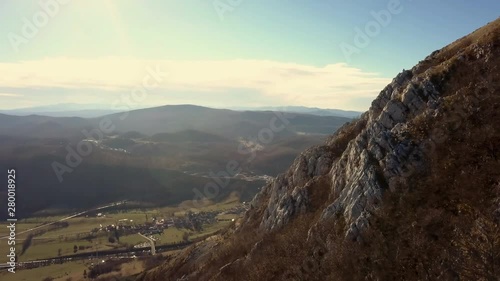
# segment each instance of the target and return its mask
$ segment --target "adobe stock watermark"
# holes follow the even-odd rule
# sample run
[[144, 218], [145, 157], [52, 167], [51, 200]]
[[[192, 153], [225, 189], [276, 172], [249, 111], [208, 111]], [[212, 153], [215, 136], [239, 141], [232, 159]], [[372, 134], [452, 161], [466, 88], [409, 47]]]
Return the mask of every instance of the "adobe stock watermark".
[[23, 44], [27, 44], [34, 38], [39, 34], [40, 30], [49, 24], [50, 20], [57, 16], [61, 10], [61, 6], [66, 5], [73, 0], [40, 0], [38, 3], [40, 9], [38, 10], [29, 18], [26, 17], [22, 18], [22, 26], [19, 33], [10, 32], [7, 36], [13, 50], [17, 53], [20, 51], [20, 46]]
[[213, 0], [212, 4], [220, 20], [223, 21], [225, 18], [225, 14], [227, 13], [231, 13], [245, 1], [243, 0]]
[[390, 0], [385, 9], [378, 11], [371, 11], [370, 13], [373, 19], [366, 23], [363, 28], [357, 27], [354, 28], [355, 34], [352, 43], [341, 42], [339, 46], [347, 63], [351, 63], [351, 57], [355, 54], [360, 54], [361, 50], [369, 46], [374, 38], [378, 36], [382, 31], [382, 29], [390, 25], [395, 15], [398, 15], [404, 10], [400, 0]]
[[[93, 150], [93, 145], [100, 143], [106, 135], [112, 134], [117, 127], [109, 117], [103, 117], [100, 121], [97, 128], [95, 128], [90, 131], [85, 129], [81, 131], [85, 139], [81, 140], [73, 148], [70, 143], [65, 148], [67, 152], [65, 159], [65, 163], [61, 163], [57, 161], [52, 162], [51, 166], [59, 182], [62, 182], [64, 174], [73, 172], [83, 161], [83, 159], [91, 154]], [[113, 109], [121, 109], [126, 111], [118, 118], [122, 121], [129, 115], [128, 111], [147, 99], [148, 95], [148, 90], [158, 87], [162, 82], [167, 73], [163, 73], [157, 65], [155, 70], [149, 67], [145, 68], [148, 74], [143, 78], [141, 85], [134, 88], [130, 93], [122, 95], [120, 99], [115, 100], [112, 105]]]
[[[296, 114], [281, 112], [273, 112], [274, 116], [270, 120], [268, 126], [259, 130], [257, 134], [257, 138], [251, 140], [247, 143], [239, 143], [237, 150], [240, 155], [248, 155], [248, 157], [243, 164], [251, 163], [256, 157], [260, 147], [267, 145], [273, 142], [277, 133], [284, 131], [290, 123], [290, 119], [294, 118]], [[216, 173], [210, 171], [209, 176], [212, 180], [204, 186], [202, 191], [196, 188], [193, 189], [194, 194], [193, 205], [193, 209], [200, 209], [203, 205], [203, 200], [210, 200], [215, 198], [220, 194], [222, 190], [228, 187], [232, 179], [242, 171], [242, 163], [235, 160], [231, 160], [227, 162], [225, 169]]]

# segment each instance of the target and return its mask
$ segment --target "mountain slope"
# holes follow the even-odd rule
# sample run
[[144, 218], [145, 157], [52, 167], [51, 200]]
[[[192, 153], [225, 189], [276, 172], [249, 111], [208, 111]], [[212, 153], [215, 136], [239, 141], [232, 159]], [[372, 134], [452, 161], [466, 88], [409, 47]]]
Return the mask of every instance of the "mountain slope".
[[323, 145], [311, 148], [301, 154], [287, 171], [266, 186], [255, 198], [244, 219], [226, 232], [189, 249], [168, 264], [139, 276], [139, 280], [466, 280], [496, 280], [500, 274], [500, 134], [498, 130], [500, 98], [500, 19], [434, 53], [410, 70], [403, 71], [381, 92], [368, 111], [358, 120], [343, 127]]

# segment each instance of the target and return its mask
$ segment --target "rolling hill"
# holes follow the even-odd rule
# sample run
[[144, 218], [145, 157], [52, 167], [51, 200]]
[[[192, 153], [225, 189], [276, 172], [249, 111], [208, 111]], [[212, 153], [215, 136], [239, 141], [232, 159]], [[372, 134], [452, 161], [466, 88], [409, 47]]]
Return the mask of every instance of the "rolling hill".
[[[36, 115], [20, 116], [0, 115], [0, 165], [3, 169], [16, 168], [20, 176], [19, 214], [29, 215], [45, 209], [56, 208], [62, 210], [74, 208], [86, 208], [103, 203], [128, 199], [154, 204], [174, 204], [193, 199], [195, 189], [201, 189], [212, 180], [210, 174], [225, 171], [229, 162], [235, 161], [241, 169], [241, 175], [235, 176], [229, 189], [218, 194], [217, 201], [233, 191], [238, 192], [243, 200], [251, 198], [265, 182], [264, 177], [274, 176], [285, 169], [302, 149], [308, 146], [318, 144], [350, 119], [341, 117], [283, 113], [267, 111], [259, 112], [244, 112], [216, 109], [190, 105], [151, 108], [112, 114], [97, 118], [53, 117]], [[88, 146], [92, 147], [89, 155], [79, 154], [77, 149]], [[101, 130], [103, 122], [114, 128], [109, 131]], [[0, 197], [4, 199], [5, 193], [0, 191]]]

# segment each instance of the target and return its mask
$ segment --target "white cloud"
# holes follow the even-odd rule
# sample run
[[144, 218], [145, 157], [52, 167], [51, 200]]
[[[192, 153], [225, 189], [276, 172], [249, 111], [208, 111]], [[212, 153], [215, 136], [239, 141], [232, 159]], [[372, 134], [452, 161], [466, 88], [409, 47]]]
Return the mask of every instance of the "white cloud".
[[23, 97], [23, 95], [22, 94], [8, 93], [1, 93], [0, 91], [0, 97]]
[[265, 105], [265, 100], [282, 101], [282, 105], [297, 105], [354, 109], [362, 110], [367, 109], [369, 100], [375, 98], [378, 93], [391, 80], [374, 73], [369, 73], [342, 63], [332, 64], [321, 67], [307, 65], [261, 60], [195, 61], [145, 60], [131, 58], [109, 57], [96, 59], [52, 58], [34, 61], [23, 61], [15, 63], [0, 63], [0, 85], [5, 88], [32, 89], [77, 89], [107, 91], [126, 91], [141, 84], [143, 78], [147, 75], [146, 67], [157, 68], [168, 74], [158, 89], [178, 92], [187, 91], [200, 93], [200, 104], [213, 93], [227, 92], [233, 89], [248, 89], [256, 92], [256, 100], [262, 99], [261, 105]]

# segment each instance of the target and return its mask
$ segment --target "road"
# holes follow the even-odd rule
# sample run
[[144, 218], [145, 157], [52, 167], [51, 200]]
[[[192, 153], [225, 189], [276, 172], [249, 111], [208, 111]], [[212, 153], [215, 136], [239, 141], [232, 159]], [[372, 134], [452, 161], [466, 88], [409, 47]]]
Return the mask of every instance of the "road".
[[140, 233], [138, 233], [141, 237], [145, 238], [149, 243], [151, 247], [151, 255], [156, 255], [155, 242], [154, 240]]
[[[131, 258], [134, 256], [150, 255], [150, 247], [142, 247], [144, 248], [128, 249], [108, 250], [93, 252], [82, 253], [46, 259], [28, 261], [16, 263], [16, 267], [21, 268], [26, 268], [43, 266], [47, 266], [53, 264], [60, 264], [62, 263], [80, 260], [85, 260], [94, 258], [99, 257], [99, 260], [103, 259], [105, 260], [111, 258]], [[195, 242], [184, 242], [177, 244], [161, 245], [156, 247], [157, 252], [165, 252], [174, 251], [178, 250], [183, 249], [193, 244]], [[8, 268], [10, 266], [6, 263], [0, 263], [0, 270]]]
[[[19, 235], [26, 233], [48, 226], [61, 222], [80, 216], [90, 212], [92, 212], [104, 209], [121, 205], [125, 203], [127, 201], [121, 201], [119, 202], [113, 203], [103, 206], [92, 209], [86, 210], [61, 219], [53, 222], [48, 223], [29, 229], [20, 232], [16, 232], [16, 236]], [[6, 239], [10, 237], [8, 236], [3, 236], [5, 237], [0, 237], [0, 239]]]

